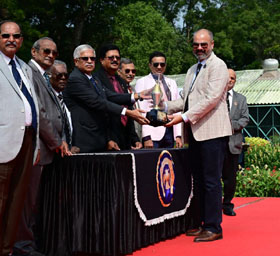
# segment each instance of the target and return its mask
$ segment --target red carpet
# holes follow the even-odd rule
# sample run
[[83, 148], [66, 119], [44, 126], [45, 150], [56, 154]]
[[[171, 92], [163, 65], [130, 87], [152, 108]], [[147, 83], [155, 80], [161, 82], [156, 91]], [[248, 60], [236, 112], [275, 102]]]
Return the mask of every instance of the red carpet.
[[223, 215], [223, 221], [222, 225], [224, 238], [218, 241], [203, 243], [194, 243], [193, 238], [182, 235], [169, 240], [164, 241], [137, 251], [132, 256], [163, 256], [167, 255], [182, 256], [192, 255], [219, 256], [280, 256], [280, 198], [235, 198], [234, 200], [236, 216], [232, 217]]

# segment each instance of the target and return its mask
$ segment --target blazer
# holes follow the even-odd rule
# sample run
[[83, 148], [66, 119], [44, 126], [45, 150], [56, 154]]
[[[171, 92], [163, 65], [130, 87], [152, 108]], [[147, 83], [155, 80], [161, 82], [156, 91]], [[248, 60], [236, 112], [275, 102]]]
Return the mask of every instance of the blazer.
[[[0, 53], [0, 98], [1, 96], [0, 105], [0, 148], [1, 146], [0, 155], [0, 163], [6, 163], [12, 160], [16, 157], [19, 152], [22, 145], [23, 140], [25, 131], [25, 116], [24, 105], [22, 97], [20, 93], [20, 89], [13, 76], [8, 66]], [[39, 128], [38, 105], [37, 98], [33, 87], [32, 78], [32, 72], [29, 66], [24, 62], [20, 59], [16, 57], [16, 59], [20, 66], [22, 71], [29, 83], [31, 88], [31, 95], [33, 99], [36, 109], [38, 124]], [[38, 129], [37, 127], [36, 138], [36, 144], [34, 154], [34, 162], [37, 155], [39, 144]]]
[[40, 124], [39, 128], [40, 148], [40, 159], [39, 164], [42, 165], [50, 164], [53, 160], [56, 148], [61, 145], [63, 138], [65, 141], [65, 137], [63, 127], [63, 113], [59, 102], [57, 98], [52, 89], [48, 87], [47, 82], [38, 69], [30, 59], [28, 65], [31, 67], [33, 75], [33, 82], [36, 94], [37, 94], [39, 109], [39, 116]]
[[232, 154], [240, 154], [242, 151], [242, 142], [243, 140], [242, 129], [248, 125], [249, 121], [249, 113], [247, 104], [246, 97], [241, 94], [236, 92], [233, 89], [232, 103], [230, 111], [230, 117], [232, 126], [233, 134], [233, 135], [229, 137], [229, 149]]
[[[135, 143], [140, 141], [138, 136], [135, 130], [134, 121], [133, 119], [128, 117], [126, 126], [124, 127], [121, 121], [121, 116], [113, 115], [115, 114], [110, 114], [109, 119], [109, 123], [108, 132], [109, 140], [112, 140], [116, 142], [122, 150], [131, 149], [131, 146], [135, 146]], [[98, 71], [94, 73], [94, 76], [98, 78], [101, 82], [102, 86], [103, 86], [109, 90], [115, 92], [114, 88], [105, 70], [104, 70], [102, 66]], [[122, 88], [124, 92], [124, 93], [128, 93], [128, 88], [126, 83], [120, 76], [116, 74], [115, 76], [117, 81], [118, 81]], [[133, 107], [129, 105], [128, 109], [133, 109]]]
[[[202, 141], [220, 137], [232, 135], [232, 131], [226, 102], [228, 71], [226, 64], [212, 52], [206, 61], [206, 63], [201, 69], [191, 88], [192, 81], [197, 68], [197, 64], [193, 65], [187, 72], [183, 89], [183, 100], [181, 97], [177, 100], [168, 102], [167, 107], [170, 114], [182, 110], [185, 112], [189, 120], [194, 138], [198, 141]], [[183, 129], [184, 141], [187, 141], [186, 126], [184, 122]], [[188, 97], [188, 110], [184, 108]]]
[[85, 74], [75, 67], [71, 74], [70, 74], [66, 88], [63, 92], [65, 102], [71, 114], [73, 128], [72, 141], [72, 145], [79, 147], [81, 153], [97, 152], [106, 150], [108, 139], [108, 134], [107, 130], [108, 124], [108, 112], [119, 116], [124, 108], [117, 104], [123, 104], [127, 105], [131, 104], [131, 95], [127, 94], [119, 94], [102, 87], [101, 82], [95, 77], [93, 77], [97, 86], [95, 87]]
[[[162, 139], [165, 133], [166, 127], [163, 126], [155, 127], [148, 125], [143, 125], [142, 128], [142, 137], [151, 136], [151, 140], [158, 141]], [[152, 88], [155, 84], [155, 81], [152, 75], [153, 74], [150, 74], [137, 80], [135, 88], [136, 92], [140, 92], [141, 91]], [[175, 80], [168, 78], [164, 76], [166, 83], [170, 90], [171, 94], [171, 100], [175, 100], [179, 98], [180, 98], [178, 91], [178, 88]], [[140, 101], [139, 104], [140, 109], [142, 109], [146, 111], [150, 111], [151, 109], [150, 105], [151, 105], [150, 101], [144, 100], [145, 101]], [[173, 127], [174, 141], [175, 140], [177, 136], [181, 136], [181, 124], [178, 124], [174, 126]]]

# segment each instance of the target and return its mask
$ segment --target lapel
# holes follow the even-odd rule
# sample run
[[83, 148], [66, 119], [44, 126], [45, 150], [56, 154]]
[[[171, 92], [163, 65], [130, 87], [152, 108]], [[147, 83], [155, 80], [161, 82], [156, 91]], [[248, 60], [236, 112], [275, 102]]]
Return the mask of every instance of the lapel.
[[104, 67], [100, 67], [100, 70], [98, 71], [99, 75], [99, 78], [101, 82], [101, 85], [105, 86], [108, 89], [112, 91], [115, 91], [113, 86], [106, 72], [103, 68]]
[[4, 60], [1, 54], [0, 55], [0, 69], [5, 77], [6, 77], [9, 82], [18, 95], [20, 96], [19, 87], [14, 78], [8, 66]]

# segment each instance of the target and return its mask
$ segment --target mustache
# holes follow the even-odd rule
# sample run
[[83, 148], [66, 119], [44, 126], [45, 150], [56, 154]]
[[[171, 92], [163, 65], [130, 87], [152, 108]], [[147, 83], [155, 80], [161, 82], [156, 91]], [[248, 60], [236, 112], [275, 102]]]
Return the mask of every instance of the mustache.
[[15, 42], [8, 42], [4, 45], [7, 46], [8, 46], [12, 45], [16, 47], [17, 47], [17, 43]]
[[91, 64], [85, 64], [86, 67], [93, 67], [95, 65]]
[[115, 64], [118, 65], [118, 62], [116, 61], [112, 61], [111, 64]]

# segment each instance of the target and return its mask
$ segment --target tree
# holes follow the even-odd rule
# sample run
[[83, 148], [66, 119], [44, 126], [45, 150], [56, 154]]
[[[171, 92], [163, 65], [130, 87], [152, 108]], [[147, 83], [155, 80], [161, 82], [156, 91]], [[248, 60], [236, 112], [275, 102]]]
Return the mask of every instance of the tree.
[[144, 2], [137, 2], [137, 3], [129, 5], [120, 9], [115, 19], [115, 24], [113, 29], [115, 37], [115, 43], [120, 47], [122, 56], [131, 58], [135, 63], [138, 71], [137, 75], [144, 75], [149, 72], [148, 63], [149, 54], [155, 50], [164, 52], [166, 54], [168, 63], [167, 68], [167, 74], [176, 74], [186, 72], [187, 69], [194, 60], [190, 50], [187, 46], [185, 39], [165, 20], [161, 13], [155, 10], [151, 5]]

